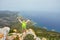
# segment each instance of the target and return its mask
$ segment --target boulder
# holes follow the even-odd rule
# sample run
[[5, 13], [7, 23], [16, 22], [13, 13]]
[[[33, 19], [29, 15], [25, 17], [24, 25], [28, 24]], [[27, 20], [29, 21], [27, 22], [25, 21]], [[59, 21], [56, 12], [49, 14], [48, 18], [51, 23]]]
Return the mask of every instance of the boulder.
[[8, 27], [3, 27], [5, 28], [0, 28], [0, 40], [6, 40], [6, 38], [10, 30], [10, 28]]

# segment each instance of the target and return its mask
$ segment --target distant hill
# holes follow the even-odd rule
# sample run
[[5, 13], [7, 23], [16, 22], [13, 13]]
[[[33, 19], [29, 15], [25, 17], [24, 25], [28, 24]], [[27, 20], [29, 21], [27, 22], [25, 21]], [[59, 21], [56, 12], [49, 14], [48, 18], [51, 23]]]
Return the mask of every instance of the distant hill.
[[16, 21], [17, 14], [18, 12], [6, 11], [0, 11], [0, 27], [6, 26], [10, 26], [11, 24], [9, 23], [12, 23]]

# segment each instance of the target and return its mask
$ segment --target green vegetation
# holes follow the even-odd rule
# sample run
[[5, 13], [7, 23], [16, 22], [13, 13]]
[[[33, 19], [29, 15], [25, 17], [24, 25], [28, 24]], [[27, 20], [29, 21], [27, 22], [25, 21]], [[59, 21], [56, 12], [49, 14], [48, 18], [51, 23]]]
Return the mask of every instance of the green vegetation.
[[[0, 27], [7, 26], [9, 26], [11, 28], [10, 33], [13, 33], [14, 32], [13, 29], [17, 29], [18, 31], [16, 32], [22, 33], [21, 23], [18, 22], [17, 17], [18, 16], [17, 13], [19, 12], [15, 12], [5, 11], [3, 12], [4, 11], [0, 12], [0, 16], [1, 14], [0, 19]], [[49, 40], [60, 40], [60, 33], [52, 31], [49, 31], [46, 29], [38, 27], [38, 26], [33, 25], [32, 26], [33, 22], [31, 22], [27, 25], [27, 29], [31, 28], [32, 29], [34, 30], [37, 36], [41, 38], [44, 37], [48, 39]], [[27, 35], [25, 39], [23, 40], [34, 40], [32, 35]], [[23, 16], [22, 19], [24, 19]], [[3, 14], [2, 15], [2, 13], [3, 13]], [[9, 14], [8, 15], [8, 13], [9, 13]], [[26, 19], [25, 18], [25, 20], [26, 20]], [[16, 40], [17, 40], [17, 39], [16, 38]]]
[[26, 40], [34, 40], [33, 36], [34, 37], [35, 36], [28, 34], [30, 35], [28, 35], [23, 39]]

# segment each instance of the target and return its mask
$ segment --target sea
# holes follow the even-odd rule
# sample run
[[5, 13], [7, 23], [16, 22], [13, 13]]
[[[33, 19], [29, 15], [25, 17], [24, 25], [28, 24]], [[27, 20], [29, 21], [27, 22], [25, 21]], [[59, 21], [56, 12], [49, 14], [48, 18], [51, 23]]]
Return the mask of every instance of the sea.
[[53, 31], [60, 32], [60, 12], [48, 12], [36, 11], [20, 11], [19, 15], [29, 19], [33, 21], [34, 22], [36, 23], [33, 25], [38, 25], [40, 27], [45, 28], [50, 31]]

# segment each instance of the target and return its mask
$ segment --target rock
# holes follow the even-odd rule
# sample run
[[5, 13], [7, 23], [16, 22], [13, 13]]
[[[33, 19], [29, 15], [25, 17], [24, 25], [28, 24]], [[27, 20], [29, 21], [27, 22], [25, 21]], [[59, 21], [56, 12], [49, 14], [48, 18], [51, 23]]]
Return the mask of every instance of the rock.
[[8, 27], [3, 27], [5, 28], [0, 28], [0, 40], [6, 40], [6, 38], [10, 30], [10, 28]]
[[38, 37], [37, 36], [35, 40], [42, 40]]
[[8, 40], [12, 40], [16, 38], [18, 34], [19, 40], [24, 40], [25, 37], [29, 34], [33, 35], [33, 38], [36, 40], [42, 40], [40, 38], [36, 36], [35, 32], [31, 29], [27, 29], [29, 30], [25, 30], [27, 31], [22, 33], [23, 34], [17, 33], [10, 33], [13, 35], [9, 36], [8, 35]]
[[42, 39], [43, 40], [47, 40], [44, 36]]
[[12, 40], [16, 38], [18, 36], [14, 35], [10, 35], [12, 36], [7, 36], [7, 40]]
[[27, 29], [29, 30], [26, 30], [26, 34], [25, 31], [22, 36], [22, 40], [29, 34], [33, 35], [35, 40], [40, 40], [40, 38], [36, 36], [35, 32], [31, 29]]

